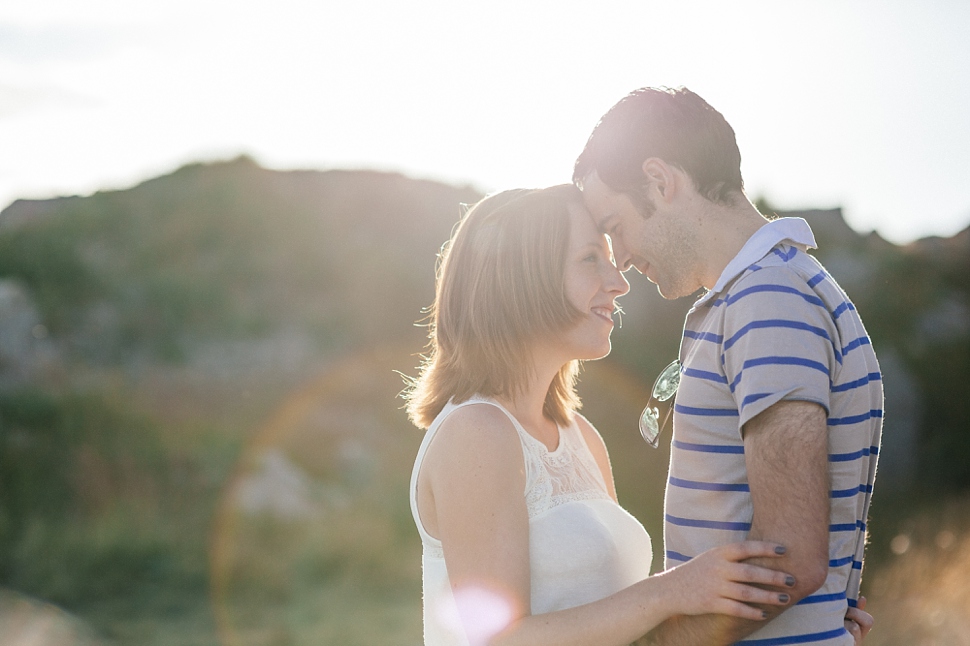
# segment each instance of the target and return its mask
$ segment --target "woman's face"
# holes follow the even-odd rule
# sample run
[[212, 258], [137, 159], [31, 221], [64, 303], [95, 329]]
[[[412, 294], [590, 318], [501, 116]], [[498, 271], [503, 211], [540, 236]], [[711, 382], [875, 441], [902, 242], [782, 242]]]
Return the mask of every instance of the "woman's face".
[[629, 284], [614, 264], [610, 248], [605, 235], [600, 233], [587, 210], [580, 204], [573, 204], [569, 206], [570, 220], [570, 238], [564, 274], [565, 294], [570, 303], [580, 311], [581, 316], [577, 323], [563, 336], [571, 359], [597, 359], [605, 356], [611, 351], [610, 338], [614, 323], [612, 317], [616, 308], [615, 299], [629, 291]]

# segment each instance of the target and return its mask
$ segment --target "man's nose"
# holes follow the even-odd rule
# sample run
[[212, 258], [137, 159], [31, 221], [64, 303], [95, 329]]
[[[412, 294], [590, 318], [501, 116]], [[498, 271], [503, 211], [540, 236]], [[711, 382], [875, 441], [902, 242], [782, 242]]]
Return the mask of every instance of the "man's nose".
[[621, 239], [614, 239], [612, 242], [612, 247], [615, 263], [621, 272], [627, 271], [632, 266], [632, 256], [626, 248]]

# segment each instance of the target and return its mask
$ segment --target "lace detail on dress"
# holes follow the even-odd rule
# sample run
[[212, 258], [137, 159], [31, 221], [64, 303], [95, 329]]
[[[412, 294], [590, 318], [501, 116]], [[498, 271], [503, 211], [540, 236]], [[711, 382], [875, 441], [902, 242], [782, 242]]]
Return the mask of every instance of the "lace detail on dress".
[[598, 499], [610, 499], [602, 474], [587, 446], [575, 421], [567, 427], [560, 429], [560, 446], [552, 453], [540, 442], [522, 429], [517, 429], [521, 437], [527, 475], [532, 477], [527, 483], [526, 500], [528, 514], [530, 519], [567, 502]]

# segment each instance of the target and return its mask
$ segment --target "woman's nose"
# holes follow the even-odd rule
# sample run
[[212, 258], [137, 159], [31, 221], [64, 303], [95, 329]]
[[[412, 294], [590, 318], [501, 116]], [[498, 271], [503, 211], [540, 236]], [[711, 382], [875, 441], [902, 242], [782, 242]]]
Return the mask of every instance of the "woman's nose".
[[608, 276], [606, 282], [607, 291], [611, 292], [615, 292], [617, 296], [621, 296], [625, 294], [629, 291], [630, 287], [629, 283], [619, 268], [611, 264]]

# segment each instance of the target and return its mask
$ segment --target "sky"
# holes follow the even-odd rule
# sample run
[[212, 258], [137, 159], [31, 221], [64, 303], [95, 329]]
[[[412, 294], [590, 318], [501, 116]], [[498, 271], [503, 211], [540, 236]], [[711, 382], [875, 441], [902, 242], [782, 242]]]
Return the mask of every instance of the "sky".
[[901, 243], [929, 235], [952, 235], [970, 224], [970, 3], [964, 0], [779, 2], [759, 0], [651, 2], [544, 0], [249, 0], [4, 0], [0, 5], [0, 209], [18, 198], [42, 198], [124, 188], [192, 162], [228, 159], [247, 153], [264, 166], [281, 169], [375, 168], [475, 187], [483, 191], [569, 182], [572, 164], [598, 118], [626, 93], [641, 86], [689, 86], [722, 113], [736, 130], [748, 196], [763, 197], [780, 209], [842, 207], [850, 226]]

